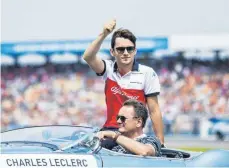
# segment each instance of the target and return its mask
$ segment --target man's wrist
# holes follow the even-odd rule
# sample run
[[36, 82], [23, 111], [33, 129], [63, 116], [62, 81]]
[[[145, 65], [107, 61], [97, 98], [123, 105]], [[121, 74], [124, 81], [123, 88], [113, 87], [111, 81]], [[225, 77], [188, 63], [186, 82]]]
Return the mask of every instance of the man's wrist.
[[161, 144], [161, 148], [166, 148], [165, 144]]
[[115, 135], [113, 139], [115, 141], [115, 143], [120, 135], [121, 135], [120, 132], [116, 131], [114, 131]]
[[103, 32], [98, 35], [104, 39], [108, 36], [108, 34], [104, 32]]

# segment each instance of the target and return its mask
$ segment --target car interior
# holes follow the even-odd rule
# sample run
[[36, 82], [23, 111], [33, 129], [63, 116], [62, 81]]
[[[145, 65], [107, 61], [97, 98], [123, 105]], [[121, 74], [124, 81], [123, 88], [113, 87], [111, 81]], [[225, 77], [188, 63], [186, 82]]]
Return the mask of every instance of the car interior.
[[[186, 159], [184, 158], [189, 158], [191, 157], [190, 153], [189, 153], [175, 149], [163, 148], [161, 149], [162, 157], [169, 158], [181, 158]], [[125, 154], [117, 152], [104, 148], [103, 149], [102, 151], [99, 151], [104, 154], [108, 154], [112, 153], [116, 155], [128, 155], [130, 154]]]
[[162, 155], [162, 157], [171, 158], [189, 158], [191, 156], [190, 153], [189, 153], [182, 151], [174, 149], [164, 148], [161, 149]]

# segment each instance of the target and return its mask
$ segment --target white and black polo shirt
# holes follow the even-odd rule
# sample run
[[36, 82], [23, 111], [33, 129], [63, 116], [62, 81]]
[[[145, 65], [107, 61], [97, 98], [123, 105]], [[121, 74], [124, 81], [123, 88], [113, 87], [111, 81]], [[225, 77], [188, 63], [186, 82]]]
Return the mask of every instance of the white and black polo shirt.
[[160, 91], [160, 86], [158, 77], [154, 70], [150, 67], [140, 64], [135, 61], [134, 62], [132, 70], [126, 74], [122, 76], [118, 71], [117, 62], [110, 60], [103, 60], [105, 66], [104, 70], [101, 74], [97, 74], [98, 76], [102, 76], [105, 81], [105, 91], [107, 110], [107, 120], [103, 127], [118, 127], [116, 117], [123, 103], [128, 99], [136, 99], [146, 104], [146, 97], [159, 95]]

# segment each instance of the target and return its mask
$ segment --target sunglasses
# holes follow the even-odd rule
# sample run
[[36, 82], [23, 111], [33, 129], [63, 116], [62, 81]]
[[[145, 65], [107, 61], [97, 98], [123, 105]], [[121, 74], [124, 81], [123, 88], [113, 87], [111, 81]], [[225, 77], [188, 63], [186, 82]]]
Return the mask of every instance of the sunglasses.
[[[127, 119], [131, 119], [121, 115], [118, 115], [116, 118], [117, 122], [120, 118], [120, 120], [123, 124]], [[138, 117], [131, 117], [134, 118], [140, 118]]]
[[130, 54], [134, 52], [135, 51], [135, 47], [134, 46], [131, 46], [127, 47], [118, 47], [114, 49], [120, 54], [123, 54], [125, 51], [126, 49], [129, 54]]

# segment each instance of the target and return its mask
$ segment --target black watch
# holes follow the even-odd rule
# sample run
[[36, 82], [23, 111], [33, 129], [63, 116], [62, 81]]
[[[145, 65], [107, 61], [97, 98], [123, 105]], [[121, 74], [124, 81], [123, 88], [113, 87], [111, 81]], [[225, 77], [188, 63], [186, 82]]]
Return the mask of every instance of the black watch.
[[166, 148], [165, 144], [161, 144], [161, 148]]

